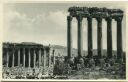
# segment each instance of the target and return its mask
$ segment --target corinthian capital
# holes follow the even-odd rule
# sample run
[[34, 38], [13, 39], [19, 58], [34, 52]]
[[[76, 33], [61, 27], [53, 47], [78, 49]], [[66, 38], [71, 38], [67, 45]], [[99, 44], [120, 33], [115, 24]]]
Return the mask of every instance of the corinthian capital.
[[67, 16], [67, 20], [72, 21], [72, 16]]
[[87, 17], [88, 22], [89, 21], [92, 21], [92, 17]]
[[98, 17], [95, 19], [99, 22], [103, 21], [102, 20], [102, 17]]
[[105, 20], [108, 21], [112, 21], [112, 17], [106, 17]]
[[79, 15], [75, 18], [79, 21], [82, 21], [83, 17], [80, 15]]
[[117, 17], [116, 16], [115, 21], [122, 21], [123, 17]]
[[67, 16], [67, 20], [72, 21], [72, 16]]

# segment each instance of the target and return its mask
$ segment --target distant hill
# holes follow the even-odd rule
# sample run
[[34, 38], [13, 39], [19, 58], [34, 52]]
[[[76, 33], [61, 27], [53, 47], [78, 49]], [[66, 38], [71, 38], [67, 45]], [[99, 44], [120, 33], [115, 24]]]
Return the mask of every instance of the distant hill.
[[[51, 46], [55, 51], [55, 56], [59, 56], [57, 55], [63, 56], [67, 56], [67, 47], [58, 45], [51, 45]], [[77, 56], [77, 49], [73, 48], [73, 51], [72, 52], [75, 57]], [[97, 55], [97, 49], [93, 49], [93, 55]], [[107, 55], [107, 50], [105, 49], [103, 49], [103, 55]], [[88, 52], [84, 50], [83, 52], [84, 56], [87, 56]], [[113, 51], [113, 55], [116, 55], [117, 52], [114, 50]]]

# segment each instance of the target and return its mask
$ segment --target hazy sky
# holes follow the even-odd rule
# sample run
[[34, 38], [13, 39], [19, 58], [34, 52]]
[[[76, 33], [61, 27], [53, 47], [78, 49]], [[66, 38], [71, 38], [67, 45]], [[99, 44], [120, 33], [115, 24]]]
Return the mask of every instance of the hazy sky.
[[[68, 13], [68, 8], [72, 6], [84, 6], [91, 7], [95, 6], [100, 7], [115, 8], [119, 8], [123, 10], [125, 9], [123, 7], [116, 4], [113, 4], [113, 6], [109, 4], [100, 4], [90, 3], [92, 4], [86, 3], [58, 3], [21, 3], [9, 3], [4, 5], [4, 30], [3, 28], [4, 41], [15, 42], [35, 42], [45, 44], [43, 45], [53, 44], [66, 46], [67, 44], [67, 18], [66, 20]], [[73, 38], [73, 47], [76, 48], [77, 46], [77, 23], [75, 18], [74, 18], [72, 23], [73, 33], [72, 32]], [[83, 26], [83, 46], [87, 51], [87, 23], [86, 19], [83, 19]], [[97, 49], [97, 23], [95, 19], [93, 21], [93, 48]], [[107, 34], [106, 30], [107, 30], [106, 22], [107, 21], [103, 20], [102, 24], [103, 42], [103, 47], [105, 50], [106, 46]], [[112, 24], [112, 29], [113, 45], [113, 49], [116, 49], [116, 23], [113, 19]], [[126, 34], [125, 29], [126, 29], [125, 22], [125, 16], [124, 16], [122, 24], [123, 36], [123, 48], [125, 48], [125, 38]]]

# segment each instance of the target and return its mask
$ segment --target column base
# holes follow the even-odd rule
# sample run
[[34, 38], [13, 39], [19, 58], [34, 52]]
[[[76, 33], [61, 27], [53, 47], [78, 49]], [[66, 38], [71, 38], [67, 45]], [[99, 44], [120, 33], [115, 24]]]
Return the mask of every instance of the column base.
[[95, 63], [96, 65], [94, 58], [88, 58], [88, 62], [87, 67], [91, 68], [95, 68]]
[[83, 64], [84, 62], [84, 60], [81, 56], [79, 59], [78, 57], [78, 62], [79, 64]]
[[115, 62], [121, 64], [123, 63], [123, 59], [115, 59]]
[[73, 58], [68, 58], [66, 62], [69, 64], [74, 64], [74, 58], [72, 57]]
[[102, 69], [104, 67], [105, 63], [105, 59], [104, 58], [100, 58], [99, 61], [99, 65]]

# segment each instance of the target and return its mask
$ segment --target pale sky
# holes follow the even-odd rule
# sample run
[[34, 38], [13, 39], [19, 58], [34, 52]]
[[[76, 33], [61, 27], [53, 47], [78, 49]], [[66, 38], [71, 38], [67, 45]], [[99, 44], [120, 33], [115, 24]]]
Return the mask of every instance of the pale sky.
[[[119, 8], [125, 11], [125, 8], [116, 4], [114, 5], [107, 4], [103, 4], [91, 3], [92, 4], [84, 3], [7, 3], [4, 6], [4, 27], [3, 29], [4, 41], [9, 42], [32, 42], [41, 43], [45, 45], [52, 44], [58, 45], [67, 46], [67, 18], [66, 20], [68, 13], [68, 8], [73, 6], [77, 6], [96, 7], [100, 7], [115, 8]], [[72, 32], [73, 38], [73, 47], [76, 48], [77, 48], [77, 23], [75, 18], [74, 17], [72, 24], [72, 28], [73, 28]], [[87, 23], [86, 19], [83, 19], [83, 42], [83, 46], [86, 51], [87, 49]], [[93, 48], [96, 49], [97, 47], [97, 23], [95, 19], [93, 21]], [[103, 42], [103, 47], [105, 50], [107, 45], [106, 43], [107, 39], [106, 35], [107, 33], [106, 22], [107, 21], [103, 20], [102, 24]], [[113, 49], [116, 50], [116, 23], [113, 19], [112, 24], [112, 31], [113, 45]], [[126, 26], [125, 15], [124, 16], [122, 23], [123, 47], [123, 51], [125, 48]]]

